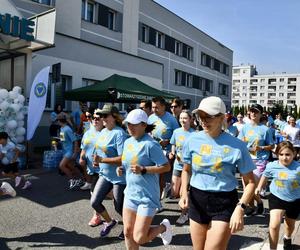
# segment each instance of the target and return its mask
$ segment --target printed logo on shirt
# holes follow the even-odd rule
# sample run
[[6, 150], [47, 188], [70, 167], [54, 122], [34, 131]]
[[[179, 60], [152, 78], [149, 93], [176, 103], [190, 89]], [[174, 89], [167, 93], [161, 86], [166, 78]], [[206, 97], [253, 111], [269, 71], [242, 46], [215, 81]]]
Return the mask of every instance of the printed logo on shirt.
[[201, 167], [202, 163], [202, 157], [199, 155], [194, 155], [192, 160], [193, 164], [199, 167]]
[[231, 149], [227, 147], [224, 147], [224, 151], [223, 149], [224, 154], [226, 154], [230, 153]]
[[138, 156], [136, 155], [134, 155], [131, 160], [131, 165], [137, 165], [138, 163]]
[[291, 185], [293, 189], [295, 189], [299, 188], [299, 182], [297, 180], [293, 180]]
[[279, 172], [278, 174], [278, 178], [282, 180], [287, 180], [288, 178], [288, 173], [284, 172]]
[[202, 144], [200, 148], [200, 154], [203, 155], [211, 155], [212, 151], [212, 145], [206, 144]]
[[277, 187], [284, 188], [285, 186], [283, 182], [279, 180], [275, 180], [275, 184]]
[[222, 165], [222, 159], [221, 157], [217, 157], [216, 159], [215, 157], [215, 163], [213, 167], [211, 169], [212, 174], [214, 172], [221, 172], [223, 170]]

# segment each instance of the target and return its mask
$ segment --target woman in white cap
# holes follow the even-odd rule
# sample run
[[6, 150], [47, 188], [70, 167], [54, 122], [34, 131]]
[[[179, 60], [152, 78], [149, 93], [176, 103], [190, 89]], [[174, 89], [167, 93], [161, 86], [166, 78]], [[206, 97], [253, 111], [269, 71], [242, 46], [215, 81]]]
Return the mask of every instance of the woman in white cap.
[[[116, 171], [117, 167], [121, 165], [121, 157], [123, 150], [124, 142], [127, 137], [125, 131], [121, 128], [122, 122], [122, 118], [117, 108], [111, 104], [105, 104], [99, 114], [103, 122], [105, 128], [101, 130], [95, 145], [95, 153], [93, 163], [95, 167], [100, 167], [99, 178], [94, 188], [91, 199], [91, 204], [95, 211], [103, 217], [105, 221], [104, 226], [100, 232], [100, 237], [106, 237], [114, 227], [118, 224], [117, 220], [111, 218], [108, 212], [102, 203], [109, 192], [113, 190], [114, 203], [115, 209], [118, 214], [122, 215], [124, 192], [126, 185], [125, 177], [121, 177], [117, 176]], [[124, 239], [123, 232], [119, 236], [120, 239]]]
[[[189, 206], [190, 230], [194, 250], [207, 249], [226, 249], [231, 234], [243, 229], [243, 222], [244, 210], [254, 192], [255, 186], [252, 170], [255, 168], [245, 144], [236, 138], [223, 131], [222, 128], [226, 108], [224, 102], [218, 97], [211, 96], [202, 100], [197, 110], [192, 111], [197, 114], [203, 128], [203, 131], [192, 133], [183, 148], [183, 159], [184, 165], [182, 173], [182, 195], [179, 202], [182, 209], [187, 209]], [[237, 166], [242, 176], [248, 183], [239, 201], [237, 191], [236, 192], [237, 180], [235, 176]], [[190, 192], [187, 191], [190, 182]]]
[[147, 114], [141, 109], [135, 109], [129, 113], [125, 121], [127, 125], [129, 134], [132, 136], [124, 142], [124, 150], [122, 156], [122, 167], [118, 168], [118, 175], [126, 175], [126, 181], [127, 185], [125, 191], [123, 214], [124, 231], [126, 247], [128, 249], [139, 249], [139, 246], [153, 240], [156, 236], [160, 234], [164, 245], [168, 245], [171, 241], [172, 237], [171, 226], [169, 220], [164, 219], [159, 226], [151, 226], [152, 220], [157, 210], [160, 206], [159, 174], [170, 171], [170, 166], [167, 159], [164, 155], [160, 145], [148, 134], [155, 126], [147, 124], [148, 118]]

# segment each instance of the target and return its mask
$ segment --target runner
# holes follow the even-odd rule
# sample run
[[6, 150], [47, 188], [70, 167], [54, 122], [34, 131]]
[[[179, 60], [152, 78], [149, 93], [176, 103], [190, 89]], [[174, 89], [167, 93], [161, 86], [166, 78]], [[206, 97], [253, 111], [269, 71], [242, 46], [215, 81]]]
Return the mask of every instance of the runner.
[[159, 226], [151, 226], [152, 221], [157, 209], [160, 205], [159, 174], [166, 172], [170, 170], [170, 166], [159, 145], [148, 133], [155, 127], [152, 125], [147, 125], [148, 116], [142, 109], [135, 109], [129, 113], [125, 121], [127, 125], [131, 137], [125, 141], [124, 150], [122, 157], [122, 167], [118, 167], [118, 174], [122, 175], [124, 168], [124, 176], [126, 170], [126, 178], [127, 186], [124, 192], [125, 193], [123, 215], [126, 248], [131, 250], [135, 249], [139, 249], [139, 246], [153, 240], [159, 233], [165, 246], [171, 243], [172, 237], [171, 226], [168, 219], [164, 219]]
[[[255, 168], [245, 144], [236, 138], [222, 131], [222, 127], [226, 108], [224, 103], [219, 97], [211, 96], [202, 100], [196, 112], [202, 124], [203, 131], [192, 133], [183, 148], [183, 159], [184, 165], [182, 173], [182, 195], [179, 202], [182, 209], [187, 209], [189, 205], [190, 229], [193, 246], [194, 250], [207, 249], [226, 249], [231, 234], [243, 229], [243, 223], [244, 209], [252, 196], [255, 188], [255, 184], [252, 170]], [[248, 182], [240, 201], [238, 201], [238, 195], [236, 190], [237, 182], [235, 175], [237, 167], [243, 178]], [[190, 192], [188, 196], [189, 177], [191, 174], [190, 187]]]

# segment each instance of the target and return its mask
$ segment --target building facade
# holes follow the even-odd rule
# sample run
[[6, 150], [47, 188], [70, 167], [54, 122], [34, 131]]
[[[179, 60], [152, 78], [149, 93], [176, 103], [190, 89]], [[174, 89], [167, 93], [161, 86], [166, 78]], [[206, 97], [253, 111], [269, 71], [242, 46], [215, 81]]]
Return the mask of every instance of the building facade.
[[252, 104], [257, 103], [264, 107], [272, 107], [276, 103], [284, 105], [287, 105], [289, 109], [294, 108], [297, 104], [298, 108], [300, 104], [300, 74], [288, 74], [284, 73], [280, 74], [264, 75], [258, 75], [255, 65], [241, 65], [239, 66], [233, 66], [232, 72], [232, 106], [247, 106]]
[[[64, 91], [89, 85], [106, 78], [115, 73], [130, 77], [134, 77], [153, 87], [173, 94], [183, 99], [189, 100], [191, 109], [197, 106], [203, 97], [211, 95], [216, 95], [221, 97], [229, 108], [231, 104], [232, 64], [233, 51], [154, 1], [150, 0], [11, 0], [22, 15], [27, 18], [53, 8], [56, 8], [55, 46], [46, 50], [35, 52], [32, 56], [32, 79], [40, 69], [46, 66], [61, 63], [61, 82], [53, 84], [49, 83], [50, 89], [47, 102], [47, 110], [52, 110], [56, 103], [62, 103], [68, 111], [76, 107], [76, 103], [64, 100], [63, 95]], [[45, 127], [48, 123], [48, 116], [44, 115], [41, 125]], [[30, 85], [26, 91], [29, 94]]]

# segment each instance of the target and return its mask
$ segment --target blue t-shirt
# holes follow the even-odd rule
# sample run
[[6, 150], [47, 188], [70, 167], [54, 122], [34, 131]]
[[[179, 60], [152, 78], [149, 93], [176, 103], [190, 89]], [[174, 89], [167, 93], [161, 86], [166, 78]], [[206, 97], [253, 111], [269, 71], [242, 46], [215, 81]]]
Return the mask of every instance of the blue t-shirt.
[[225, 132], [221, 133], [218, 137], [214, 138], [210, 137], [206, 132], [201, 131], [199, 132], [193, 132], [183, 147], [183, 162], [192, 165], [192, 174], [190, 182], [190, 185], [196, 188], [204, 191], [221, 192], [228, 192], [234, 190], [238, 183], [235, 175], [237, 166], [241, 174], [246, 174], [253, 171], [255, 167], [247, 149], [245, 143]]
[[[95, 146], [97, 155], [103, 158], [109, 158], [121, 156], [123, 151], [124, 142], [127, 137], [127, 135], [123, 129], [117, 126], [110, 130], [106, 128], [103, 129], [98, 136]], [[118, 166], [114, 164], [100, 163], [100, 173], [105, 179], [114, 184], [126, 184], [125, 176], [118, 177], [116, 173], [116, 169]]]
[[81, 149], [84, 150], [85, 150], [85, 155], [87, 167], [87, 172], [90, 176], [91, 175], [95, 173], [99, 173], [100, 169], [99, 167], [93, 167], [93, 159], [92, 155], [94, 154], [95, 148], [95, 144], [100, 134], [100, 131], [98, 131], [93, 127], [95, 126], [91, 126], [90, 129], [85, 132], [81, 141]]
[[239, 133], [238, 128], [235, 126], [234, 125], [230, 125], [226, 130], [226, 132], [235, 137], [237, 137]]
[[62, 147], [65, 152], [73, 152], [73, 142], [77, 140], [77, 138], [72, 129], [67, 125], [64, 125], [66, 126], [60, 128], [60, 140], [62, 144]]
[[278, 160], [273, 162], [268, 163], [264, 172], [263, 171], [263, 176], [269, 178], [273, 178], [270, 187], [270, 192], [274, 195], [282, 200], [289, 202], [294, 201], [297, 199], [300, 199], [300, 163], [295, 161], [294, 161], [287, 167], [281, 165]]
[[[241, 130], [238, 136], [238, 138], [247, 143], [247, 148], [249, 149], [256, 146], [260, 146], [273, 145], [274, 143], [273, 137], [270, 129], [266, 126], [262, 124], [254, 125], [250, 123], [247, 123]], [[270, 155], [270, 151], [263, 150], [259, 150], [255, 152], [251, 152], [251, 155], [252, 159], [263, 160], [268, 160]]]
[[[176, 154], [178, 158], [182, 159], [182, 152], [182, 148], [184, 144], [187, 139], [191, 134], [191, 133], [195, 131], [193, 128], [191, 128], [187, 131], [185, 131], [182, 127], [175, 130], [171, 138], [170, 143], [171, 145], [175, 145], [176, 147]], [[176, 158], [173, 166], [175, 170], [182, 171], [183, 167], [183, 164], [181, 159], [180, 163]]]
[[[174, 130], [178, 128], [179, 126], [177, 121], [175, 117], [170, 114], [171, 113], [167, 112], [166, 111], [164, 115], [160, 117], [155, 114], [150, 115], [148, 119], [148, 123], [150, 124], [154, 124], [156, 128], [152, 131], [152, 135], [154, 139], [159, 140], [166, 140], [166, 139], [170, 140], [172, 136]], [[170, 143], [166, 148], [163, 148], [169, 153], [171, 148], [171, 144]]]
[[150, 136], [150, 135], [146, 134], [137, 140], [133, 137], [131, 137], [125, 141], [124, 146], [124, 150], [122, 156], [122, 165], [126, 171], [126, 181], [127, 185], [125, 191], [125, 199], [133, 200], [145, 205], [151, 208], [156, 208], [160, 207], [160, 197], [159, 174], [151, 174], [147, 173], [143, 175], [139, 174], [132, 173], [130, 166], [136, 164], [142, 166], [160, 166], [168, 162], [159, 144]]

